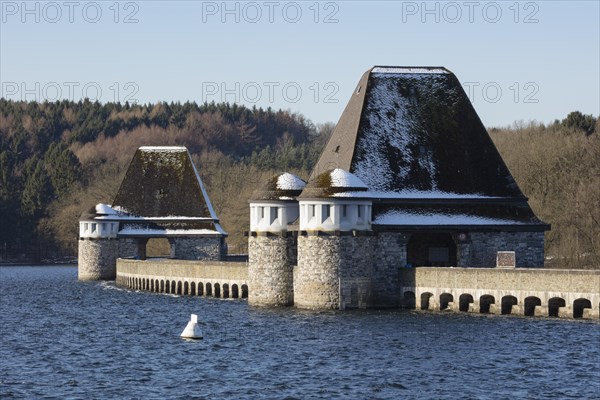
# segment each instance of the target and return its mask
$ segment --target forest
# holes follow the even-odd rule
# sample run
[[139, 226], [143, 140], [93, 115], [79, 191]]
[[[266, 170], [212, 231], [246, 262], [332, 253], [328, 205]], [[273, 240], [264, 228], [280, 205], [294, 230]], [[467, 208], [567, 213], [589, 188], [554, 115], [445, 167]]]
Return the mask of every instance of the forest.
[[[77, 246], [78, 218], [82, 212], [99, 202], [111, 203], [133, 154], [141, 145], [185, 145], [190, 151], [225, 230], [229, 232], [228, 244], [231, 252], [244, 252], [246, 241], [242, 234], [248, 227], [248, 197], [264, 179], [282, 171], [293, 172], [306, 179], [334, 127], [332, 123], [316, 125], [301, 115], [290, 111], [246, 107], [227, 103], [160, 103], [139, 105], [91, 102], [87, 100], [37, 103], [0, 99], [0, 262], [50, 262], [76, 256]], [[600, 269], [600, 123], [598, 118], [575, 111], [552, 123], [520, 122], [508, 127], [487, 129], [537, 216], [553, 226], [546, 236], [547, 267]]]

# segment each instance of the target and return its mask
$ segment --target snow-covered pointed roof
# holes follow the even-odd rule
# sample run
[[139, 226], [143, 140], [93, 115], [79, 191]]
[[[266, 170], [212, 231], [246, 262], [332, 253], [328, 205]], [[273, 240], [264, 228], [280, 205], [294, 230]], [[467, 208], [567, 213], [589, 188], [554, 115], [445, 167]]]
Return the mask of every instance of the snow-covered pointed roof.
[[314, 178], [324, 170], [340, 168], [355, 174], [368, 186], [369, 190], [380, 192], [427, 191], [523, 199], [524, 197], [504, 163], [472, 106], [458, 79], [444, 67], [408, 67], [376, 66], [365, 73], [359, 82], [329, 141], [316, 164], [310, 179]]
[[102, 203], [99, 203], [95, 206], [95, 210], [97, 214], [106, 215], [114, 215], [118, 213], [110, 206], [106, 204]]
[[285, 172], [277, 177], [277, 188], [281, 190], [295, 190], [293, 191], [299, 190], [301, 191], [306, 186], [306, 182], [297, 176], [287, 172]]
[[[300, 197], [323, 195], [339, 197], [372, 198], [374, 211], [384, 206], [420, 202], [431, 204], [479, 203], [512, 204], [518, 204], [520, 212], [533, 215], [525, 197], [514, 180], [474, 109], [460, 82], [452, 72], [443, 67], [375, 66], [363, 74], [311, 174], [308, 185]], [[359, 191], [324, 189], [319, 193], [311, 183], [323, 178], [322, 171], [339, 169], [352, 173], [366, 185], [368, 191]], [[547, 227], [542, 221], [532, 219], [532, 224]]]
[[353, 174], [340, 168], [336, 168], [322, 173], [308, 183], [306, 187], [302, 192], [301, 198], [321, 198], [334, 197], [341, 193], [350, 192], [355, 194], [355, 197], [360, 197], [359, 193], [365, 193], [368, 189], [368, 188], [363, 181]]
[[113, 208], [139, 217], [185, 217], [194, 218], [203, 217], [218, 220], [202, 181], [187, 149], [182, 146], [143, 146], [137, 150], [131, 162], [117, 194], [113, 202]]
[[270, 200], [281, 201], [292, 201], [295, 197], [299, 195], [306, 185], [306, 182], [297, 176], [288, 172], [284, 172], [267, 180], [260, 188], [254, 191], [250, 200], [251, 201], [266, 201]]

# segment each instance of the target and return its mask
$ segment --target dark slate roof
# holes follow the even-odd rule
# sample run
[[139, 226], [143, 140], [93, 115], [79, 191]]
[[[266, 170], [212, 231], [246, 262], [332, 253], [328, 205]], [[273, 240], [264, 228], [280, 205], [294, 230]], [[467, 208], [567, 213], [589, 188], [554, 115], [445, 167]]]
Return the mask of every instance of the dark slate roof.
[[363, 75], [317, 164], [311, 179], [326, 169], [341, 168], [350, 171], [364, 181], [372, 191], [428, 191], [498, 197], [524, 198], [522, 194], [504, 163], [456, 77], [444, 68], [374, 67]]
[[531, 223], [547, 226], [535, 218], [524, 196], [506, 166], [455, 75], [443, 67], [374, 67], [363, 74], [312, 173], [308, 187], [322, 172], [335, 168], [341, 168], [354, 174], [366, 184], [376, 204], [396, 205], [401, 208], [406, 201], [430, 204], [466, 202], [470, 204], [492, 202], [514, 203], [527, 210], [535, 219]]
[[132, 215], [144, 217], [177, 217], [208, 218], [214, 220], [218, 220], [199, 175], [192, 161], [189, 153], [185, 147], [140, 147], [136, 152], [113, 202], [113, 207], [120, 211], [126, 212]]
[[280, 201], [294, 201], [306, 186], [306, 182], [294, 174], [285, 172], [267, 180], [261, 187], [254, 191], [249, 201], [267, 201], [271, 200]]

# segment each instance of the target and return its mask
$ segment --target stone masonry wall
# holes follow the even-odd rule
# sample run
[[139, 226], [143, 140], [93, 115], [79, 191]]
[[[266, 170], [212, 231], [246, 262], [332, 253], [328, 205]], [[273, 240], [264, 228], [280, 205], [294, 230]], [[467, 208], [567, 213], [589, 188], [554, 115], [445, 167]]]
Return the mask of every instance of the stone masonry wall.
[[[372, 238], [365, 236], [331, 236], [327, 235], [317, 236], [310, 235], [298, 237], [298, 264], [294, 273], [294, 305], [299, 308], [328, 309], [335, 309], [340, 308], [340, 279], [342, 283], [342, 293], [346, 287], [351, 297], [354, 291], [359, 298], [355, 301], [363, 303], [370, 303], [371, 282], [373, 257], [371, 242]], [[353, 299], [348, 300], [351, 304]]]
[[116, 276], [116, 260], [118, 256], [118, 241], [113, 239], [80, 239], [78, 245], [78, 280], [114, 280]]
[[189, 260], [220, 260], [222, 251], [221, 246], [222, 241], [220, 237], [203, 237], [185, 238], [170, 238], [169, 242], [171, 246], [171, 257], [176, 259]]
[[138, 257], [138, 251], [137, 240], [134, 238], [118, 238], [118, 258], [134, 258]]
[[[463, 249], [464, 255], [460, 259], [459, 266], [468, 267], [495, 267], [496, 263], [496, 256], [498, 251], [516, 251], [516, 267], [543, 267], [544, 263], [544, 232], [472, 232], [470, 235], [470, 242], [467, 250]], [[461, 248], [466, 246], [462, 244]]]
[[373, 291], [373, 305], [377, 307], [397, 307], [400, 303], [399, 293], [398, 289], [399, 285], [399, 269], [404, 267], [407, 262], [407, 255], [406, 246], [410, 237], [407, 233], [385, 232], [379, 232], [374, 239]]
[[294, 297], [293, 290], [293, 269], [290, 263], [290, 254], [288, 250], [289, 238], [280, 236], [249, 236], [248, 250], [249, 254], [248, 273], [249, 285], [252, 289], [249, 294], [248, 300], [250, 305], [271, 306], [283, 306], [292, 305]]

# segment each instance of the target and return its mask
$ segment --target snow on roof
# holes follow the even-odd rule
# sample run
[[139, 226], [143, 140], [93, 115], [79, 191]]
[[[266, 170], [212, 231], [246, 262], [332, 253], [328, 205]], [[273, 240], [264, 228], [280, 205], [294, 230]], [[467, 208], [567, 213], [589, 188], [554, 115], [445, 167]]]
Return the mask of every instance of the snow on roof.
[[103, 203], [100, 203], [95, 206], [95, 210], [97, 214], [112, 215], [118, 214], [117, 213], [113, 208], [108, 205]]
[[277, 178], [277, 188], [281, 190], [291, 190], [293, 191], [298, 190], [302, 190], [306, 186], [306, 182], [297, 176], [293, 174], [286, 172], [282, 174]]
[[222, 235], [223, 233], [218, 230], [202, 229], [159, 229], [137, 228], [124, 228], [118, 232], [118, 236], [172, 236], [215, 235]]
[[449, 71], [442, 67], [374, 67], [371, 72], [374, 73], [383, 73], [406, 74], [449, 74]]
[[462, 194], [439, 191], [429, 191], [407, 190], [406, 191], [394, 192], [377, 191], [357, 192], [350, 191], [348, 192], [342, 192], [333, 194], [332, 196], [345, 198], [358, 197], [362, 198], [367, 197], [378, 199], [462, 199], [460, 200], [469, 199], [499, 199], [500, 197], [487, 196], [479, 194]]
[[376, 225], [467, 225], [522, 225], [527, 224], [527, 222], [508, 219], [503, 219], [464, 214], [423, 213], [412, 213], [405, 211], [393, 210], [377, 216], [373, 222]]
[[142, 151], [163, 152], [178, 152], [187, 151], [187, 148], [183, 146], [142, 146], [138, 149]]
[[366, 185], [363, 181], [353, 174], [342, 169], [337, 168], [330, 172], [331, 182], [331, 187], [338, 188], [362, 188], [367, 189]]

